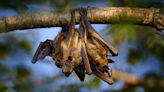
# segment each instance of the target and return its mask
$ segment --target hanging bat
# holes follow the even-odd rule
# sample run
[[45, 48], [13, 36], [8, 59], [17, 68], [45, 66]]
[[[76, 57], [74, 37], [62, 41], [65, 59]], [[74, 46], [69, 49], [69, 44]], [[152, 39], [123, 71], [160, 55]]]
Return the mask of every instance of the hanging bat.
[[[68, 71], [72, 65], [72, 63], [70, 61], [72, 61], [72, 58], [70, 57], [68, 59], [66, 59], [65, 60], [63, 59], [63, 61], [59, 61], [59, 62], [65, 62], [67, 65], [64, 65], [65, 68], [64, 69], [65, 69], [65, 71]], [[84, 67], [82, 67], [82, 68], [78, 69], [78, 71], [76, 71], [74, 70], [78, 76], [81, 80], [84, 80], [84, 77], [85, 77]], [[86, 32], [85, 30], [83, 34], [83, 30], [76, 30], [79, 31], [79, 33], [80, 35], [79, 36], [81, 39], [83, 36], [85, 36], [84, 38], [87, 37], [84, 35]], [[107, 60], [107, 63], [113, 63], [114, 61], [111, 60], [109, 59], [109, 60]], [[106, 68], [106, 72], [105, 73], [108, 73], [108, 70], [109, 70], [108, 66], [105, 67]], [[95, 73], [96, 76], [100, 77], [100, 78], [104, 78], [99, 75], [96, 75], [99, 74], [99, 73]], [[104, 80], [109, 83], [109, 81], [108, 80]], [[80, 24], [80, 27], [81, 27], [81, 24]], [[106, 56], [107, 56], [107, 53], [106, 53]], [[80, 66], [83, 66], [83, 65], [80, 65]], [[81, 75], [78, 75], [78, 74], [81, 74]], [[70, 74], [71, 72], [69, 73]], [[100, 73], [103, 74], [103, 73]], [[101, 75], [104, 76], [104, 75]], [[80, 70], [80, 69], [82, 69]], [[110, 76], [109, 74], [108, 74]], [[112, 83], [110, 82], [110, 83]], [[83, 28], [82, 29], [83, 29]], [[106, 59], [107, 59], [107, 58]], [[68, 61], [67, 61], [68, 60]], [[62, 65], [63, 65], [63, 64]], [[99, 71], [100, 72], [100, 71]], [[109, 79], [110, 79], [110, 78]]]
[[57, 62], [56, 63], [63, 66], [61, 66], [62, 68], [62, 72], [69, 75], [75, 67], [79, 66], [82, 62], [83, 61], [86, 71], [86, 73], [90, 75], [92, 72], [89, 61], [87, 55], [84, 40], [79, 37], [79, 33], [77, 32], [81, 32], [76, 30], [82, 30], [82, 28], [80, 28], [76, 29], [75, 26], [75, 16], [73, 12], [72, 14], [71, 21], [69, 30], [67, 34], [65, 39], [61, 42], [61, 48], [60, 50], [62, 54], [62, 59], [56, 61], [59, 61]]
[[[72, 70], [72, 67], [73, 69], [74, 71], [77, 75], [81, 81], [84, 81], [85, 75], [85, 69], [84, 64], [79, 64], [81, 65], [76, 64], [79, 65], [74, 68], [73, 68], [74, 67], [73, 63], [74, 64], [72, 61], [72, 57], [73, 57], [75, 56], [70, 57], [70, 55], [68, 58], [64, 58], [60, 60], [58, 60], [54, 63], [58, 66], [60, 67], [58, 68], [64, 68], [62, 69], [65, 74], [66, 77], [67, 75], [67, 77], [71, 74]], [[79, 37], [77, 38], [75, 39], [70, 37], [72, 36], [74, 35], [68, 36], [67, 40], [76, 40], [76, 41], [73, 42], [80, 44], [79, 43], [81, 43], [79, 40], [81, 40], [83, 37], [83, 27], [81, 26], [81, 22], [79, 28], [79, 29], [74, 28], [74, 24], [75, 25], [74, 23], [72, 27], [75, 29], [76, 36], [78, 36]], [[86, 56], [86, 60], [88, 60], [87, 57], [85, 50], [81, 53], [84, 58], [84, 61]], [[86, 66], [88, 65], [88, 67], [89, 65], [88, 70], [91, 69], [90, 66], [88, 63]], [[79, 32], [78, 35], [77, 34], [77, 32]], [[78, 41], [80, 42], [77, 42], [77, 40], [78, 39]], [[72, 45], [75, 43], [70, 44]], [[71, 48], [67, 49], [69, 48], [66, 49], [68, 50]], [[76, 61], [77, 60], [73, 61], [76, 62]], [[71, 39], [68, 39], [70, 38], [71, 38]], [[65, 41], [67, 42], [69, 41]], [[72, 21], [71, 22], [72, 24]], [[80, 30], [82, 31], [79, 31]], [[81, 63], [81, 60], [80, 61]]]
[[101, 37], [93, 28], [89, 22], [86, 17], [86, 10], [82, 11], [82, 9], [79, 9], [81, 17], [82, 22], [81, 22], [84, 27], [84, 42], [85, 40], [86, 49], [87, 53], [90, 58], [90, 62], [92, 62], [95, 66], [96, 64], [97, 68], [103, 72], [106, 70], [107, 72], [108, 68], [107, 69], [108, 65], [107, 67], [108, 64], [107, 53], [107, 49], [105, 48], [109, 48], [108, 49], [112, 54], [113, 55], [117, 55], [118, 53], [116, 49], [106, 41], [102, 38]]
[[[87, 20], [88, 24], [89, 22], [86, 18], [86, 20], [84, 19], [86, 14], [86, 12], [85, 15], [82, 13], [86, 11], [85, 10], [83, 11], [81, 10], [83, 9], [79, 9], [81, 17], [81, 22], [84, 28], [84, 34], [83, 34], [87, 52], [89, 59], [89, 60], [92, 64], [91, 67], [94, 75], [105, 81], [110, 84], [114, 83], [113, 82], [112, 75], [111, 76], [112, 71], [112, 69], [110, 73], [109, 70], [108, 66], [107, 66], [109, 62], [111, 62], [113, 61], [109, 59], [108, 61], [107, 57], [107, 50], [103, 43], [98, 40], [95, 39], [97, 38], [93, 37], [93, 36], [90, 32], [89, 34], [89, 29], [87, 27], [87, 23], [85, 23]], [[107, 75], [109, 76], [106, 76]]]
[[85, 9], [85, 15], [83, 16], [83, 20], [86, 26], [86, 28], [88, 32], [88, 33], [93, 41], [93, 39], [94, 39], [106, 49], [108, 49], [110, 53], [114, 56], [117, 56], [118, 54], [117, 50], [109, 43], [99, 35], [96, 31], [91, 25], [89, 21], [87, 20], [86, 15], [87, 11]]

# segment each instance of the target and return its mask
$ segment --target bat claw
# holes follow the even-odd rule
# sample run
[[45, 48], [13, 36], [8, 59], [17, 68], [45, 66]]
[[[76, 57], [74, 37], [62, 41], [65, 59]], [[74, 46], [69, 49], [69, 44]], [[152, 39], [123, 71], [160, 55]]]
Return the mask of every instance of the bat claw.
[[35, 59], [32, 59], [32, 61], [31, 61], [34, 65], [36, 63]]
[[61, 62], [58, 58], [57, 61], [55, 63], [57, 67], [62, 68]]
[[108, 72], [111, 78], [113, 79], [112, 68], [111, 66], [109, 71], [108, 69]]

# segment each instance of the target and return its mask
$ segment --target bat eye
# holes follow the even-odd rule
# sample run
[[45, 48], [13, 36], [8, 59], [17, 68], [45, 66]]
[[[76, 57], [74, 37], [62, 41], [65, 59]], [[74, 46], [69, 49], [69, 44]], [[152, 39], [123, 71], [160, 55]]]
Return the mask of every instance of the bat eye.
[[43, 52], [42, 54], [44, 54]]
[[69, 63], [67, 62], [64, 64], [67, 66], [69, 66]]

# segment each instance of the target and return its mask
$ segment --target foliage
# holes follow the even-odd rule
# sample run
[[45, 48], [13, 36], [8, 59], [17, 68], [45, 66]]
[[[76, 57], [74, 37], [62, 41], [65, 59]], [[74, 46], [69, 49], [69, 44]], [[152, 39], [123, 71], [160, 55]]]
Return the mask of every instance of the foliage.
[[[164, 56], [163, 58], [164, 52], [164, 41], [163, 43], [164, 32], [160, 32], [158, 31], [154, 28], [147, 26], [132, 25], [134, 24], [127, 21], [123, 21], [117, 24], [110, 25], [104, 30], [108, 31], [108, 34], [106, 35], [110, 35], [110, 38], [113, 38], [113, 42], [114, 44], [118, 44], [121, 46], [123, 46], [119, 43], [124, 43], [124, 41], [126, 41], [128, 42], [127, 46], [129, 47], [129, 50], [126, 61], [132, 65], [130, 66], [136, 66], [142, 63], [142, 62], [146, 62], [148, 63], [150, 62], [145, 60], [151, 57], [155, 55], [156, 61], [153, 62], [155, 62], [159, 61], [160, 64], [161, 62], [161, 66], [155, 66], [151, 65], [154, 67], [160, 68], [160, 74], [161, 72], [160, 78], [162, 78], [164, 72], [162, 71]], [[116, 0], [112, 0], [108, 2], [109, 7], [110, 5], [126, 7], [146, 8], [152, 8], [150, 7], [159, 8], [163, 8], [164, 6], [163, 2], [158, 1], [154, 0]], [[158, 90], [156, 89], [159, 89], [158, 92], [162, 92], [163, 89], [161, 87], [157, 86], [151, 88], [151, 89], [146, 87], [143, 85], [139, 87], [141, 87], [145, 92], [153, 92]], [[137, 89], [135, 88], [138, 86], [134, 85], [136, 86], [129, 86], [125, 89], [123, 89], [123, 91], [128, 92], [136, 92]], [[154, 71], [151, 71], [153, 74], [148, 77], [145, 76], [145, 80], [146, 79], [158, 74]], [[122, 49], [124, 48], [119, 47]], [[154, 79], [156, 79], [155, 77]]]
[[[156, 57], [160, 62], [162, 66], [158, 66], [160, 69], [160, 76], [159, 74], [157, 78], [157, 73], [144, 75], [142, 76], [146, 79], [153, 78], [157, 81], [160, 81], [164, 75], [164, 72], [162, 71], [163, 67], [164, 53], [164, 34], [163, 32], [159, 32], [155, 29], [151, 27], [143, 26], [133, 25], [133, 23], [125, 21], [121, 21], [120, 23], [116, 24], [109, 25], [105, 30], [106, 30], [111, 39], [113, 39], [113, 44], [117, 45], [126, 41], [129, 43], [129, 51], [127, 57], [127, 63], [131, 64], [131, 66], [136, 66], [142, 62], [140, 61], [144, 61], [143, 59], [151, 57], [152, 55]], [[9, 65], [7, 61], [11, 55], [16, 55], [14, 54], [22, 51], [29, 54], [33, 47], [31, 45], [32, 40], [30, 37], [26, 37], [27, 34], [19, 34], [12, 32], [14, 33], [0, 34], [0, 91], [3, 92], [13, 92], [11, 91], [19, 92], [30, 92], [35, 91], [38, 87], [42, 89], [41, 90], [55, 82], [57, 80], [47, 79], [47, 80], [43, 82], [38, 86], [36, 81], [32, 80], [33, 76], [29, 69], [28, 68], [24, 66], [10, 67], [10, 63]], [[76, 0], [0, 0], [0, 8], [8, 8], [16, 10], [19, 13], [25, 13], [30, 7], [27, 5], [34, 4], [40, 4], [49, 3], [52, 8], [56, 9], [62, 9], [74, 7], [76, 3], [86, 2], [84, 3], [93, 2], [95, 1], [93, 0], [82, 0], [84, 1]], [[164, 6], [164, 2], [160, 1], [152, 0], [110, 0], [105, 3], [109, 6], [135, 7], [142, 8], [148, 8], [152, 7], [159, 8], [163, 8]], [[79, 84], [81, 83], [65, 85], [59, 85], [58, 83], [54, 84], [59, 88], [57, 90], [53, 90], [49, 89], [45, 91], [62, 92], [68, 91], [71, 92], [76, 92], [80, 91], [84, 88], [87, 88], [91, 90], [98, 89], [100, 84], [100, 80], [98, 78], [94, 78], [94, 79], [84, 85]], [[139, 89], [143, 89], [141, 90], [147, 92], [152, 92], [156, 91], [160, 92], [164, 91], [162, 90], [164, 89], [158, 86], [148, 87], [143, 84], [141, 85], [133, 85], [123, 84], [127, 87], [120, 88], [120, 91], [127, 92], [135, 92]], [[120, 48], [123, 49], [125, 48]], [[60, 78], [55, 78], [58, 79]]]

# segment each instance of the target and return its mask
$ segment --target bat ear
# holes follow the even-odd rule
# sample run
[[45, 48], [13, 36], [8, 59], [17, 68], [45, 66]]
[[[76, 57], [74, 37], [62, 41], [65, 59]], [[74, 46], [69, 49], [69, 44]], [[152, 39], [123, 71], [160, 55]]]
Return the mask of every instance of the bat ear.
[[69, 55], [68, 60], [72, 61], [72, 57], [70, 56]]

